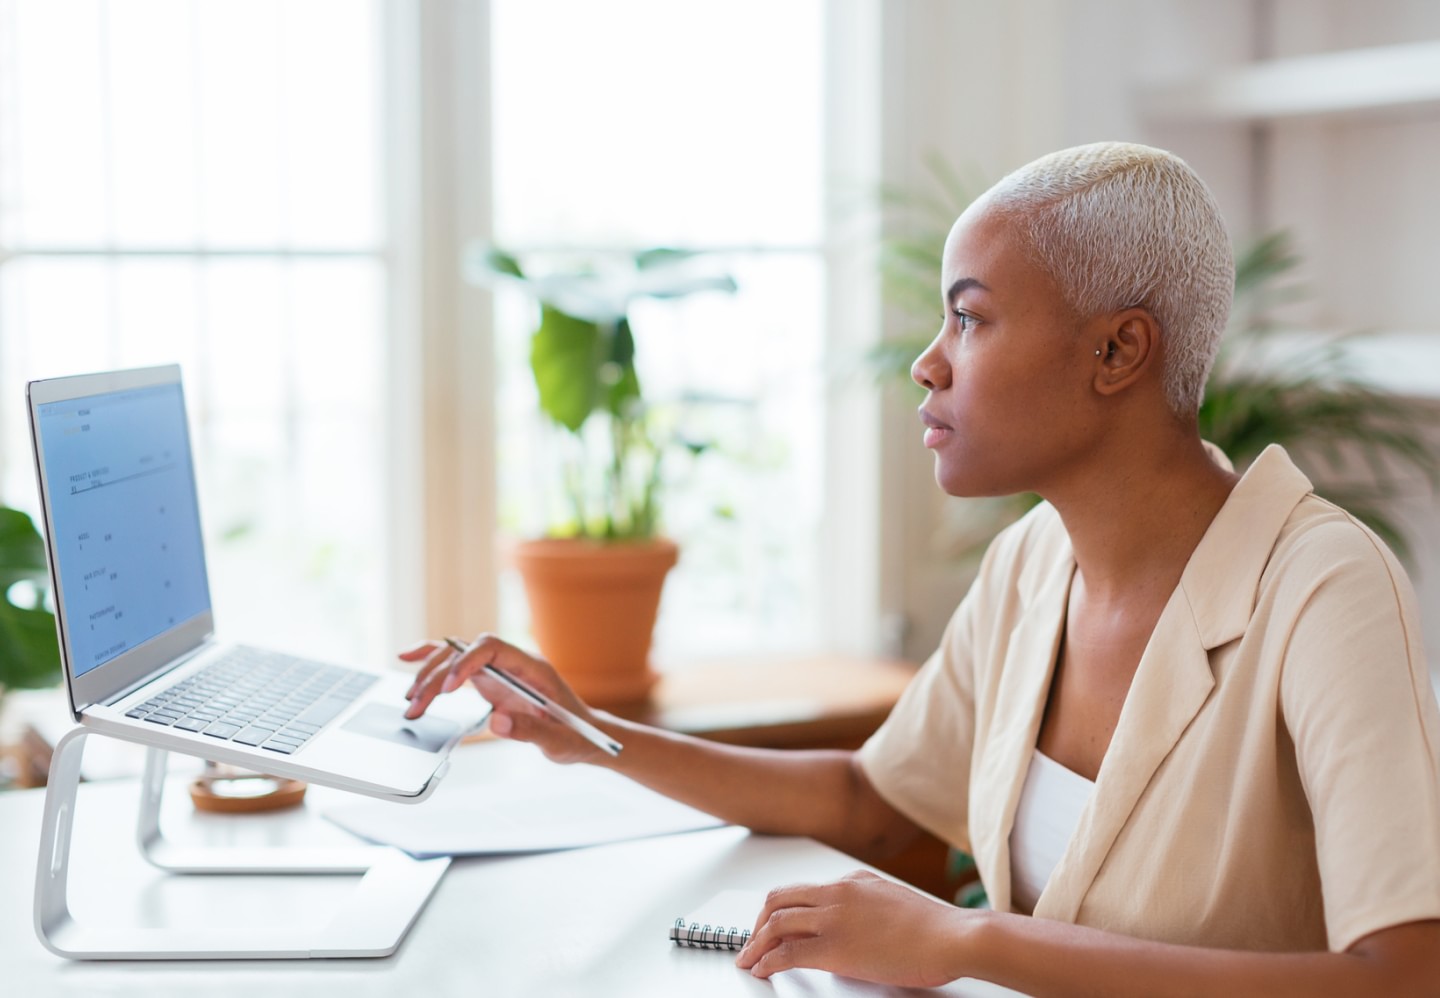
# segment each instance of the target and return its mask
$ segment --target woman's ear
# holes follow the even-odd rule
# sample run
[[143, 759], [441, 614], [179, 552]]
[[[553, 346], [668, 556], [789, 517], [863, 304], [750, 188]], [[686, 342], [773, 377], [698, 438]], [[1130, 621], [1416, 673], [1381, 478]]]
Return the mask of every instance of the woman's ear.
[[1152, 314], [1144, 308], [1134, 307], [1110, 314], [1091, 338], [1095, 345], [1093, 387], [1102, 396], [1117, 395], [1137, 383], [1153, 363], [1157, 363], [1160, 350], [1160, 328]]

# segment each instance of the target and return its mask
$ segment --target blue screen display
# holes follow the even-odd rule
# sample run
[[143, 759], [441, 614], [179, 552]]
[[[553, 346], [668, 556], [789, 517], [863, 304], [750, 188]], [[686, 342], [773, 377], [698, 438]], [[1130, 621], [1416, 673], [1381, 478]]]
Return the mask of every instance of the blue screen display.
[[41, 404], [37, 411], [37, 426], [48, 487], [51, 537], [73, 672], [78, 676], [211, 608], [182, 389], [175, 383]]

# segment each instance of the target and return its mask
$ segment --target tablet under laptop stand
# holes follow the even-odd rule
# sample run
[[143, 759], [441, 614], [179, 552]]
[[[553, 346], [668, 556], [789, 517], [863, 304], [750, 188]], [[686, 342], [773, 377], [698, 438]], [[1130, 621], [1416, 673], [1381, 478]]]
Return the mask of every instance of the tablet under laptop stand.
[[150, 746], [141, 791], [137, 837], [141, 854], [155, 867], [173, 873], [238, 874], [365, 874], [328, 924], [314, 927], [173, 928], [89, 927], [76, 922], [69, 911], [67, 886], [72, 827], [85, 740], [93, 731], [79, 726], [62, 737], [54, 752], [46, 795], [35, 889], [35, 928], [42, 943], [54, 954], [71, 959], [266, 959], [385, 956], [393, 953], [427, 902], [449, 864], [448, 857], [418, 861], [393, 848], [358, 846], [352, 849], [181, 847], [165, 839], [160, 830], [160, 810], [169, 752]]

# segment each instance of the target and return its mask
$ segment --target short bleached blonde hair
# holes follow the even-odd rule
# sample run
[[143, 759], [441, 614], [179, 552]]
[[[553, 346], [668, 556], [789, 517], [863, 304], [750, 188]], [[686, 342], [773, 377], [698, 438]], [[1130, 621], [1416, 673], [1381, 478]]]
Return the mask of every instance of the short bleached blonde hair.
[[1007, 175], [983, 196], [983, 207], [1016, 218], [1036, 260], [1058, 284], [1068, 305], [1082, 318], [1139, 306], [1149, 311], [1162, 329], [1163, 388], [1171, 409], [1183, 417], [1198, 411], [1233, 301], [1234, 263], [1229, 237], [1215, 198], [1186, 162], [1163, 150], [1136, 144], [1108, 142], [1074, 147], [1046, 155]]

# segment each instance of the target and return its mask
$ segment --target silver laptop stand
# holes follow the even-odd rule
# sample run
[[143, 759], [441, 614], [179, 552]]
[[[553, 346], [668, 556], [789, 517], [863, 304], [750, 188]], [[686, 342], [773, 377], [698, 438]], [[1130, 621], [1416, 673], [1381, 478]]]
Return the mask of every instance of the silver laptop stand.
[[79, 924], [69, 912], [68, 873], [75, 806], [85, 739], [94, 732], [79, 726], [65, 735], [54, 751], [46, 796], [36, 877], [34, 917], [37, 935], [49, 951], [69, 959], [288, 959], [385, 956], [393, 953], [427, 902], [449, 864], [448, 857], [418, 861], [393, 848], [363, 846], [345, 850], [290, 848], [184, 847], [168, 841], [160, 830], [160, 807], [165, 782], [168, 752], [149, 747], [137, 828], [138, 847], [146, 860], [161, 870], [179, 874], [364, 874], [354, 891], [326, 925], [314, 927], [178, 928], [98, 927]]

